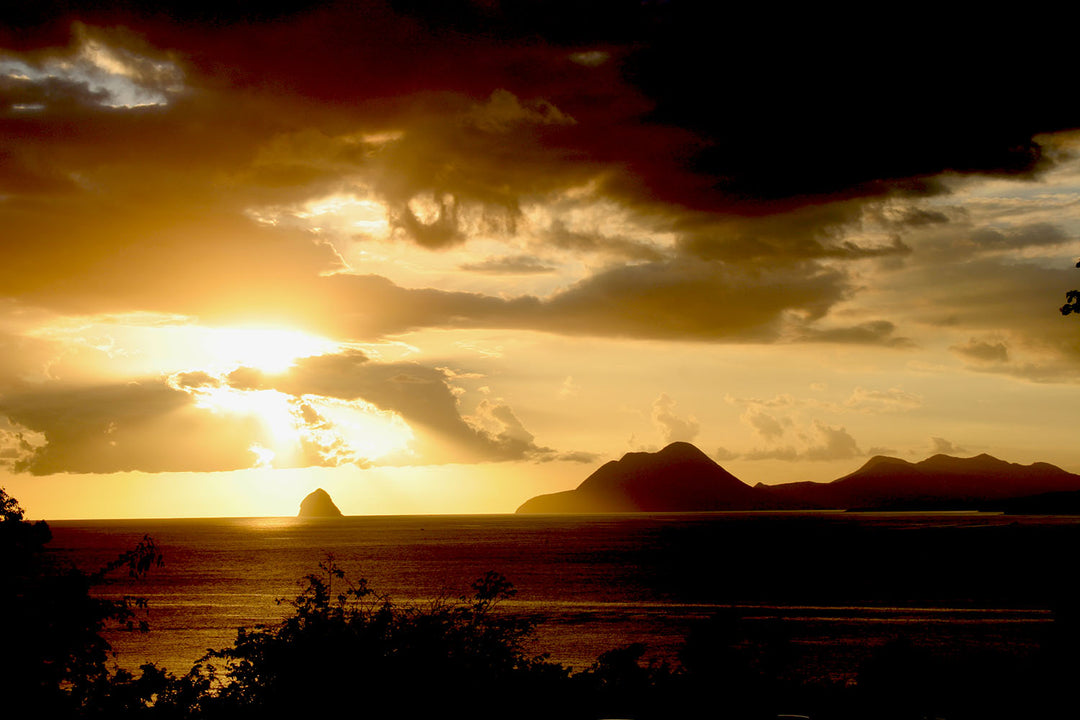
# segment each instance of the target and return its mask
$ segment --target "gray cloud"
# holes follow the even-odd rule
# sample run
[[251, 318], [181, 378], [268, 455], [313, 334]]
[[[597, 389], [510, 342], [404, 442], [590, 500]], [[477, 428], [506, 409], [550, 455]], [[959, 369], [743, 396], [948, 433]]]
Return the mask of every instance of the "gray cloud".
[[563, 221], [556, 219], [547, 230], [542, 233], [543, 242], [556, 248], [588, 253], [601, 253], [612, 257], [645, 262], [656, 262], [664, 259], [664, 254], [654, 246], [644, 242], [621, 237], [613, 237], [604, 235], [599, 232], [576, 232], [569, 229]]
[[14, 465], [14, 469], [40, 475], [62, 472], [103, 473], [138, 470], [147, 472], [232, 470], [251, 467], [255, 459], [250, 450], [252, 444], [267, 441], [256, 420], [218, 416], [195, 408], [190, 394], [169, 386], [163, 379], [146, 381], [85, 387], [48, 387], [28, 389], [19, 394], [7, 394], [0, 402], [0, 413], [19, 425], [42, 435], [46, 441]]
[[838, 328], [819, 329], [810, 327], [803, 329], [799, 340], [803, 342], [825, 342], [868, 345], [878, 345], [897, 348], [910, 348], [916, 345], [910, 338], [894, 336], [896, 328], [892, 321], [882, 320], [864, 322], [854, 326]]
[[739, 453], [734, 452], [724, 447], [718, 447], [714, 453], [714, 458], [719, 462], [731, 461], [742, 457]]
[[843, 404], [844, 408], [866, 413], [879, 413], [908, 411], [916, 409], [923, 405], [923, 400], [921, 396], [898, 388], [893, 388], [886, 390], [870, 390], [860, 387], [856, 387], [852, 394]]
[[831, 427], [815, 421], [813, 429], [818, 440], [806, 449], [804, 454], [807, 460], [820, 460], [818, 461], [845, 459], [857, 457], [863, 454], [853, 437], [842, 427]]
[[772, 415], [761, 410], [755, 407], [750, 407], [742, 416], [742, 420], [753, 428], [761, 437], [770, 442], [780, 439], [783, 435], [785, 431], [785, 426]]
[[970, 236], [970, 243], [980, 250], [1010, 250], [1031, 247], [1055, 245], [1071, 240], [1058, 226], [1047, 223], [1038, 223], [1004, 230], [990, 227], [976, 229]]
[[700, 430], [700, 425], [694, 416], [682, 417], [675, 413], [676, 402], [665, 393], [661, 393], [652, 405], [652, 419], [654, 424], [661, 433], [665, 444], [677, 441], [692, 442], [697, 436]]
[[790, 446], [762, 449], [758, 449], [742, 454], [742, 458], [750, 460], [817, 461], [826, 461], [848, 459], [864, 455], [854, 438], [842, 427], [832, 427], [815, 420], [812, 424], [809, 432], [801, 435], [804, 445], [801, 449]]
[[795, 310], [810, 320], [821, 317], [850, 290], [844, 273], [808, 263], [797, 270], [764, 268], [751, 271], [718, 263], [682, 260], [609, 268], [547, 298], [528, 296], [504, 298], [472, 293], [403, 288], [379, 276], [335, 275], [320, 279], [332, 300], [334, 311], [311, 320], [333, 334], [365, 339], [430, 327], [531, 329], [566, 334], [715, 341], [777, 340], [785, 312]]
[[541, 274], [554, 272], [557, 268], [546, 263], [535, 257], [527, 255], [519, 255], [504, 257], [492, 257], [478, 262], [462, 264], [459, 268], [466, 271], [473, 272], [495, 274]]
[[973, 338], [964, 345], [955, 345], [950, 348], [954, 353], [975, 361], [985, 363], [1003, 363], [1008, 362], [1009, 358], [1008, 346], [1003, 342], [990, 342], [977, 340]]
[[748, 271], [718, 263], [672, 261], [619, 267], [602, 272], [556, 295], [542, 305], [537, 328], [570, 333], [677, 339], [719, 340], [770, 340], [778, 335], [781, 316], [788, 310], [797, 310], [812, 318], [820, 317], [846, 294], [847, 286], [843, 273], [808, 264], [798, 273], [766, 269]]
[[827, 259], [851, 260], [909, 255], [913, 250], [898, 237], [894, 237], [884, 244], [863, 244], [843, 238], [847, 229], [858, 224], [863, 219], [866, 209], [863, 202], [834, 202], [780, 212], [747, 217], [729, 217], [701, 214], [685, 214], [673, 226], [680, 234], [678, 246], [684, 253], [699, 258], [737, 263], [788, 262]]
[[970, 451], [962, 447], [955, 445], [952, 441], [939, 437], [930, 437], [930, 454], [966, 454]]

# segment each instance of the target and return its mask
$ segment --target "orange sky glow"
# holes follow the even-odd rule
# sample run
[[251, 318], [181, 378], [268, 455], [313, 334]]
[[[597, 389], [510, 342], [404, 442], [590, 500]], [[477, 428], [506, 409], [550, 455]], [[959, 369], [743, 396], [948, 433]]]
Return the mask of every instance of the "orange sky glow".
[[[572, 4], [285, 2], [255, 11], [197, 4], [57, 1], [4, 12], [0, 29], [0, 485], [40, 519], [294, 515], [304, 494], [323, 486], [346, 514], [511, 512], [532, 495], [573, 488], [602, 462], [679, 440], [692, 442], [745, 482], [828, 481], [852, 471], [873, 455], [990, 454], [1012, 462], [1046, 461], [1079, 473], [1080, 323], [1059, 313], [1066, 291], [1080, 286], [1080, 114], [1062, 99], [1064, 63], [1017, 54], [957, 65], [1009, 23], [968, 35], [855, 38], [819, 17], [820, 33], [764, 25], [750, 12], [705, 18], [699, 3], [603, 3], [586, 19]], [[934, 58], [916, 49], [937, 40]]]

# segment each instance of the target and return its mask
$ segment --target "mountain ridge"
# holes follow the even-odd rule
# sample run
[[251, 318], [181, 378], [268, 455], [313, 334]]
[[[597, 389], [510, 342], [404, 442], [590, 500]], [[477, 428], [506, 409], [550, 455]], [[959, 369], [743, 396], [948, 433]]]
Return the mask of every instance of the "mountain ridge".
[[655, 453], [637, 452], [626, 453], [620, 459], [607, 462], [587, 477], [576, 489], [537, 496], [527, 501], [517, 509], [517, 513], [634, 512], [668, 512], [733, 509], [756, 504], [759, 495], [753, 489], [724, 469], [690, 443], [675, 442]]
[[1080, 476], [1043, 461], [1025, 465], [1002, 460], [985, 453], [966, 458], [939, 453], [914, 463], [887, 455], [874, 455], [855, 471], [829, 482], [799, 481], [774, 485], [757, 484], [752, 487], [731, 474], [689, 442], [675, 442], [654, 453], [635, 451], [603, 464], [574, 489], [530, 498], [517, 509], [517, 513], [662, 512], [733, 510], [858, 509], [974, 509], [993, 503], [1049, 493], [1080, 492]]

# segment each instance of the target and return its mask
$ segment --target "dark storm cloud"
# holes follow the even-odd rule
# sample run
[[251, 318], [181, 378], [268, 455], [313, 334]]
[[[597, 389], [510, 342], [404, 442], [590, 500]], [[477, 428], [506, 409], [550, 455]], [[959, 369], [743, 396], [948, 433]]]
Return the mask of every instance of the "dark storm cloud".
[[[24, 47], [56, 40], [56, 18], [82, 14], [89, 20], [136, 26], [157, 45], [177, 49], [199, 71], [241, 86], [258, 86], [270, 78], [282, 88], [318, 101], [348, 102], [426, 92], [454, 92], [481, 99], [500, 87], [519, 97], [542, 97], [581, 126], [557, 144], [593, 163], [617, 161], [650, 197], [698, 208], [770, 211], [777, 206], [800, 206], [822, 196], [853, 197], [899, 189], [932, 189], [927, 179], [942, 172], [1028, 173], [1044, 161], [1036, 134], [1080, 125], [1075, 108], [1060, 93], [1069, 65], [1059, 29], [1044, 26], [1039, 34], [1023, 35], [1010, 15], [981, 14], [977, 20], [938, 14], [928, 23], [916, 13], [890, 17], [887, 27], [862, 25], [848, 14], [791, 11], [780, 17], [766, 9], [685, 2], [643, 3], [624, 1], [583, 8], [572, 2], [518, 3], [286, 3], [265, 8], [236, 3], [218, 9], [175, 3], [45, 3], [44, 11], [5, 10]], [[573, 62], [572, 56], [591, 50], [613, 58], [592, 67]], [[941, 68], [962, 62], [962, 83]]]
[[[716, 187], [727, 194], [760, 200], [789, 200], [826, 195], [853, 195], [881, 192], [899, 180], [926, 178], [947, 170], [958, 172], [1025, 173], [1038, 166], [1043, 151], [1032, 139], [1036, 133], [1075, 126], [1078, 120], [1056, 90], [1065, 66], [1056, 64], [1064, 48], [1047, 37], [1020, 34], [1010, 14], [964, 18], [935, 13], [932, 23], [914, 12], [891, 16], [886, 27], [867, 28], [851, 17], [815, 8], [786, 14], [784, 19], [764, 17], [759, 9], [734, 10], [714, 23], [703, 22], [701, 5], [672, 4], [674, 18], [628, 62], [627, 75], [657, 103], [650, 120], [693, 129], [707, 142], [695, 159], [698, 171], [716, 176]], [[974, 57], [960, 83], [942, 67]], [[1003, 87], [1001, 78], [1016, 78], [1016, 85]], [[915, 49], [931, 47], [938, 51], [929, 54]], [[700, 101], [707, 92], [714, 102]], [[1050, 57], [1038, 58], [1044, 48]]]
[[[979, 53], [958, 86], [938, 64], [971, 52], [970, 33], [950, 35], [947, 21], [925, 28], [901, 20], [886, 33], [860, 33], [823, 15], [789, 25], [751, 10], [704, 10], [701, 4], [610, 2], [599, 16], [573, 3], [292, 3], [269, 7], [70, 1], [6, 15], [0, 45], [28, 63], [71, 56], [76, 46], [71, 20], [124, 57], [141, 86], [162, 91], [181, 79], [185, 88], [154, 108], [103, 108], [84, 85], [55, 83], [40, 112], [9, 112], [0, 119], [0, 216], [7, 254], [0, 270], [2, 292], [26, 302], [81, 313], [137, 308], [185, 313], [218, 323], [255, 319], [307, 323], [360, 339], [430, 327], [497, 327], [649, 338], [720, 340], [772, 340], [786, 314], [818, 319], [854, 288], [840, 266], [844, 261], [909, 254], [899, 237], [872, 245], [844, 238], [844, 228], [860, 219], [869, 196], [936, 189], [930, 176], [942, 171], [1026, 174], [1044, 164], [1032, 133], [1080, 124], [1053, 81], [1056, 64], [1022, 54]], [[610, 266], [547, 299], [402, 288], [380, 277], [327, 275], [344, 269], [339, 256], [316, 233], [252, 220], [252, 208], [300, 202], [361, 187], [391, 208], [391, 225], [426, 249], [451, 249], [477, 231], [514, 235], [523, 203], [588, 186], [595, 196], [657, 218], [679, 239], [674, 256], [643, 241], [551, 226], [550, 245], [640, 264]], [[978, 42], [1003, 43], [1012, 24], [992, 19]], [[933, 57], [908, 51], [928, 32], [942, 42]], [[21, 80], [7, 76], [8, 108], [33, 98], [18, 94]], [[848, 331], [855, 342], [885, 337], [869, 326]], [[416, 209], [418, 196], [431, 200], [431, 215]], [[911, 226], [939, 221], [930, 215], [910, 218]], [[1022, 76], [1026, 83], [1003, 86], [1000, 78]]]
[[[467, 35], [491, 34], [509, 39], [542, 37], [553, 44], [579, 48], [627, 48], [619, 64], [622, 79], [648, 99], [650, 108], [644, 119], [655, 126], [684, 128], [698, 137], [697, 149], [684, 154], [689, 167], [712, 180], [680, 198], [686, 205], [726, 206], [735, 198], [758, 206], [779, 201], [800, 204], [815, 196], [874, 194], [898, 186], [925, 190], [934, 186], [922, 180], [943, 171], [1024, 174], [1042, 161], [1042, 148], [1031, 139], [1038, 133], [1077, 126], [1078, 117], [1058, 91], [1067, 79], [1067, 37], [1063, 28], [1042, 27], [1040, 34], [1020, 31], [1012, 13], [935, 13], [932, 22], [917, 12], [891, 15], [887, 23], [820, 8], [790, 9], [778, 17], [771, 7], [684, 2], [608, 2], [583, 14], [578, 3], [453, 3], [395, 4], [416, 17], [432, 32], [449, 27]], [[658, 182], [660, 176], [639, 172], [649, 166], [646, 153], [629, 150], [631, 164], [655, 196], [670, 200], [680, 184]], [[964, 66], [961, 82], [941, 68]]]

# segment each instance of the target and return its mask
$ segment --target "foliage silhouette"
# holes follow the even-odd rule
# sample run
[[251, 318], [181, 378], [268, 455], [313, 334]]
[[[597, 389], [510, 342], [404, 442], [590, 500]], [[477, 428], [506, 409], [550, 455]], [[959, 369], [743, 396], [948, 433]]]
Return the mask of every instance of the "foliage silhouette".
[[557, 686], [564, 684], [570, 671], [542, 656], [530, 656], [523, 643], [533, 630], [532, 621], [499, 611], [498, 605], [515, 593], [506, 578], [491, 571], [472, 584], [473, 595], [455, 600], [441, 599], [422, 607], [398, 605], [371, 589], [365, 580], [351, 581], [330, 555], [319, 566], [319, 572], [306, 575], [299, 595], [290, 602], [294, 613], [276, 626], [239, 629], [232, 647], [211, 651], [177, 685], [166, 704], [190, 703], [182, 711], [200, 717], [273, 717], [353, 705], [361, 698], [386, 697], [395, 717], [415, 717], [457, 709], [477, 718], [501, 716], [528, 697], [528, 706], [515, 708], [516, 715], [536, 717], [568, 714], [556, 706]]
[[[1066, 293], [1067, 303], [1060, 308], [1061, 314], [1066, 316], [1072, 313], [1080, 313], [1080, 290], [1071, 290]], [[1078, 261], [1075, 267], [1080, 268], [1080, 261]]]
[[106, 581], [111, 573], [126, 566], [130, 577], [140, 578], [162, 559], [152, 539], [146, 536], [137, 546], [91, 574], [58, 563], [45, 547], [53, 535], [44, 521], [28, 522], [19, 503], [0, 487], [0, 617], [4, 621], [3, 648], [0, 654], [0, 694], [51, 718], [93, 714], [106, 708], [149, 707], [152, 694], [164, 684], [156, 668], [138, 680], [126, 672], [109, 669], [110, 646], [100, 633], [111, 624], [132, 630], [146, 631], [144, 599], [132, 597], [113, 600], [92, 597], [91, 588]]
[[507, 606], [516, 592], [506, 577], [491, 571], [473, 583], [470, 595], [402, 606], [345, 573], [331, 555], [302, 580], [288, 617], [274, 625], [238, 630], [232, 646], [210, 651], [187, 674], [176, 677], [151, 664], [135, 673], [108, 667], [109, 647], [100, 634], [109, 622], [138, 630], [140, 602], [96, 600], [89, 591], [110, 573], [124, 569], [138, 578], [161, 560], [150, 538], [99, 571], [86, 573], [56, 565], [44, 549], [50, 538], [47, 524], [26, 522], [19, 504], [0, 489], [0, 609], [4, 622], [0, 683], [7, 709], [31, 707], [42, 717], [193, 720], [293, 717], [344, 710], [358, 715], [382, 707], [385, 714], [401, 718], [444, 716], [590, 719], [627, 716], [645, 720], [709, 713], [730, 720], [771, 720], [788, 711], [827, 720], [947, 718], [951, 720], [1068, 716], [1080, 664], [1075, 649], [1080, 642], [1080, 603], [1071, 591], [1059, 597], [1044, 645], [1028, 654], [932, 647], [905, 634], [871, 652], [854, 684], [799, 676], [797, 647], [781, 619], [763, 624], [725, 608], [690, 632], [674, 666], [646, 661], [646, 646], [633, 644], [603, 653], [589, 668], [576, 672], [530, 650], [535, 623]]

